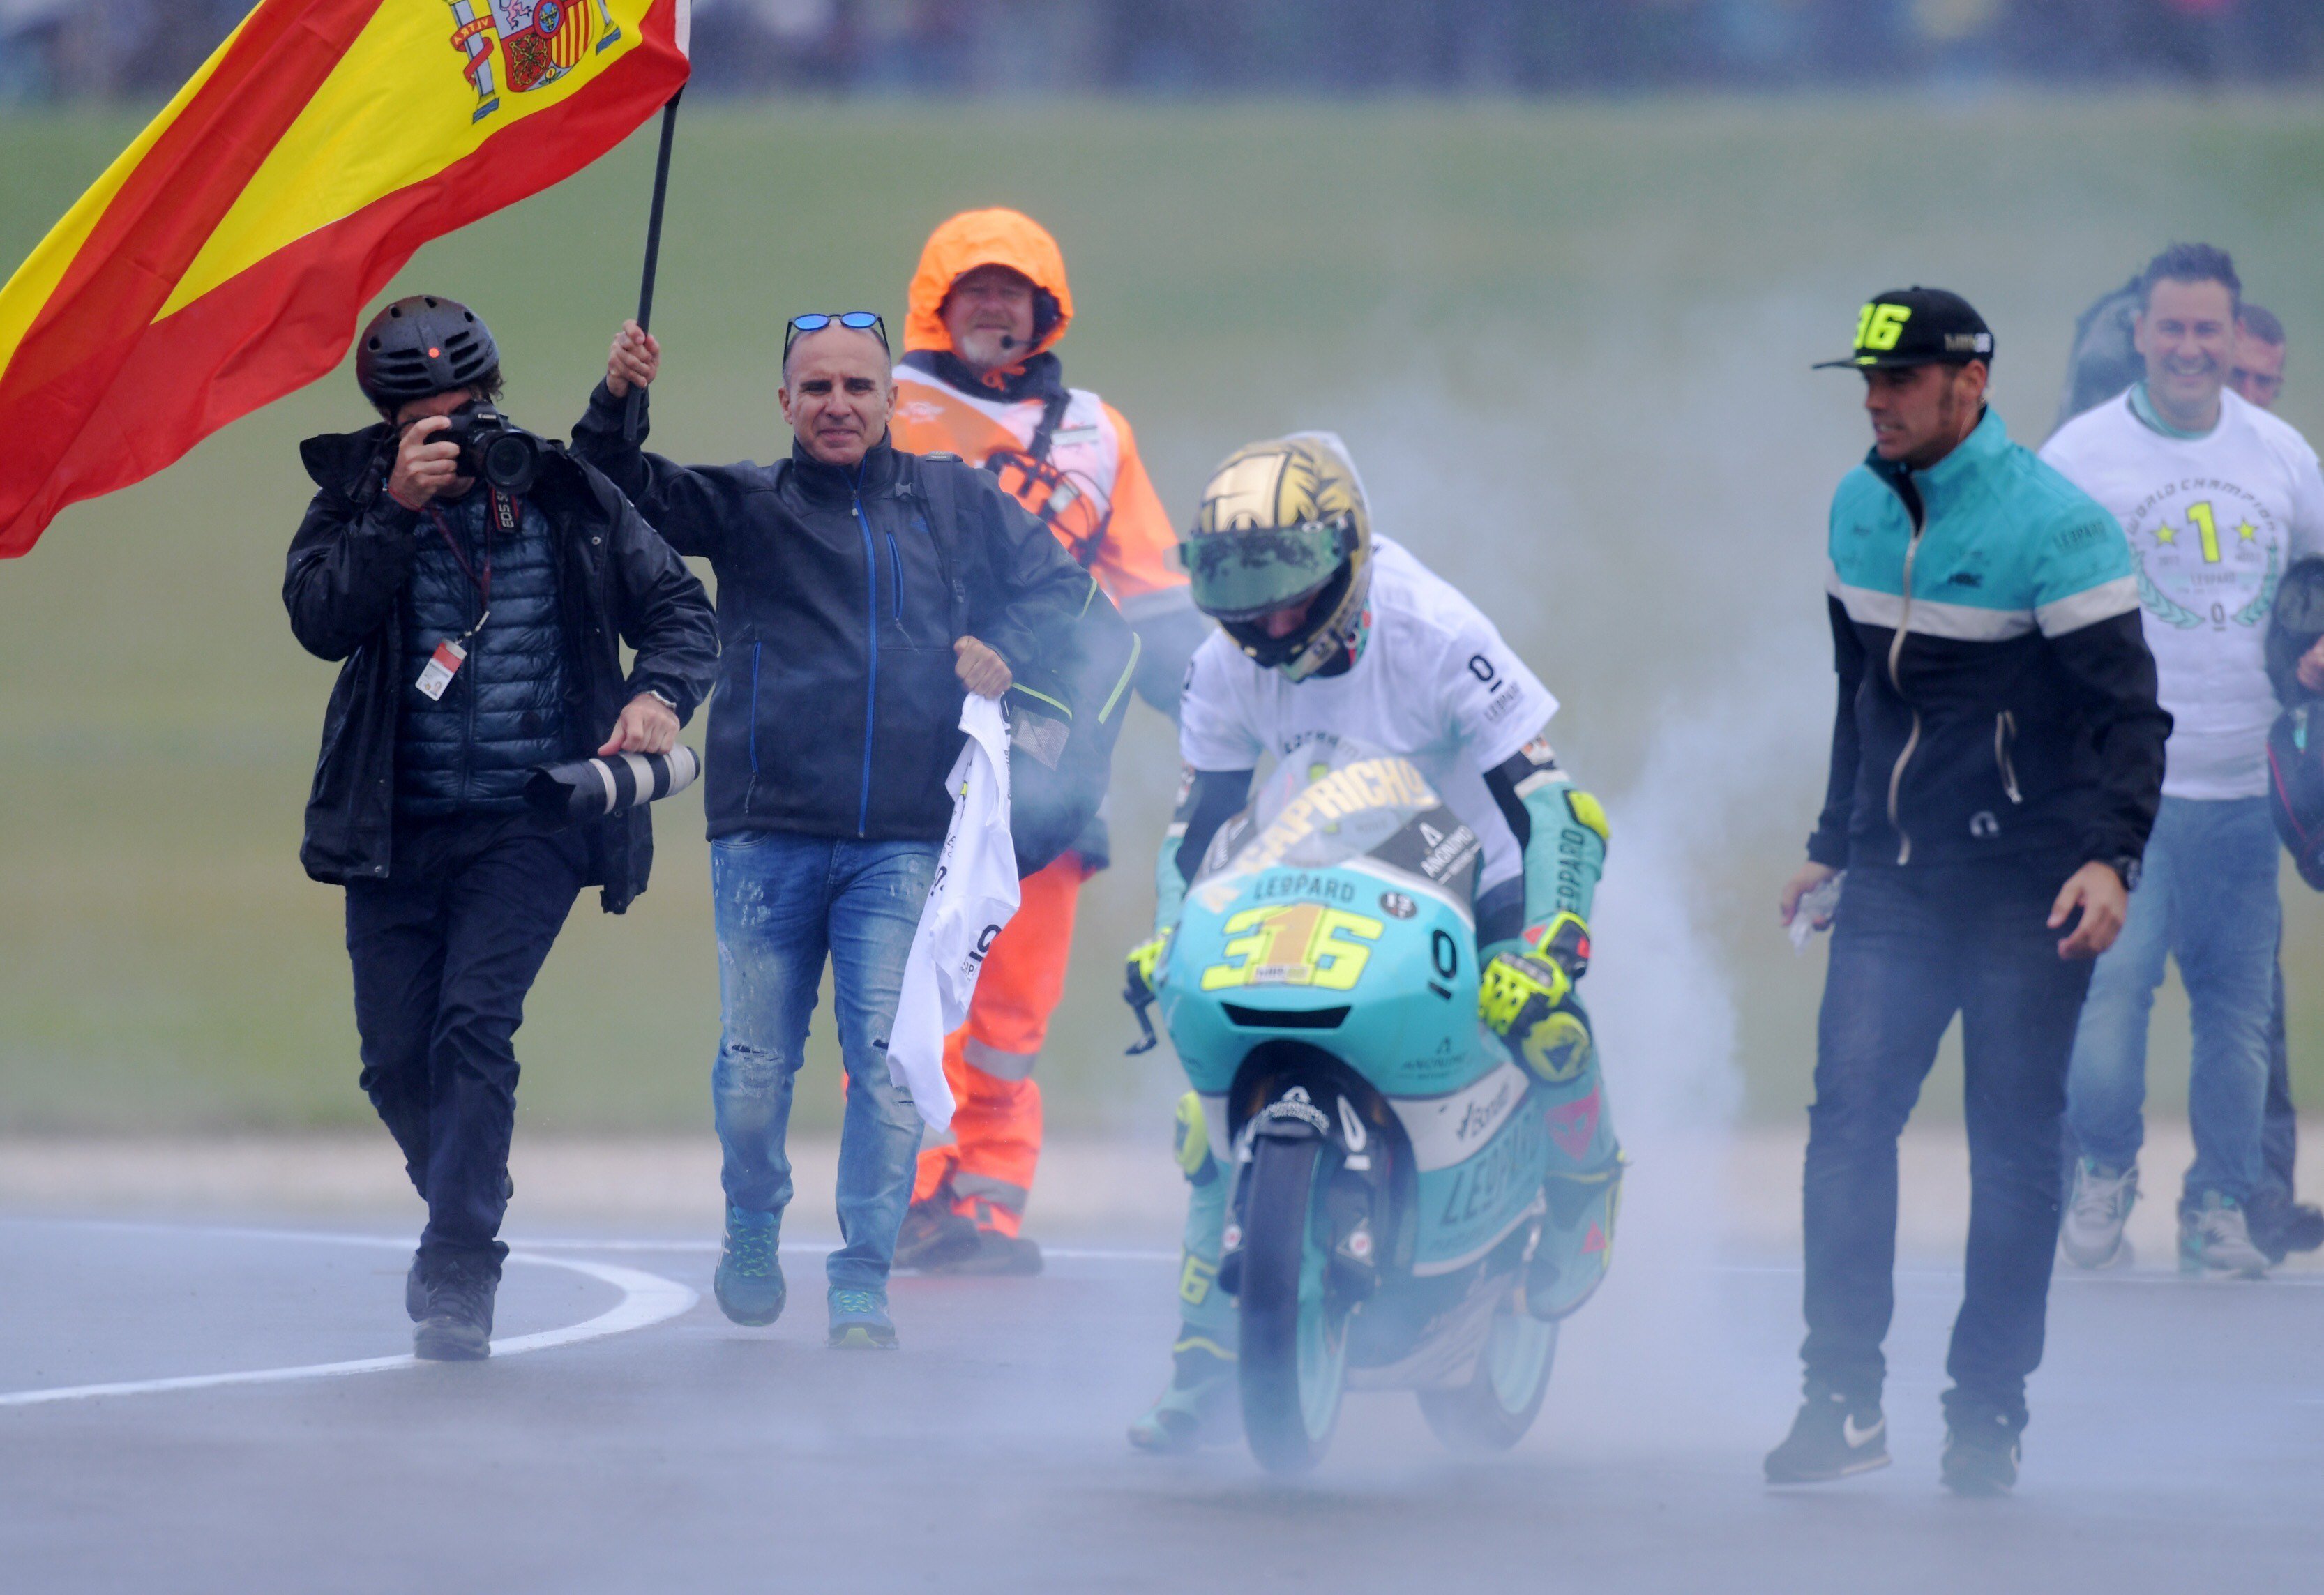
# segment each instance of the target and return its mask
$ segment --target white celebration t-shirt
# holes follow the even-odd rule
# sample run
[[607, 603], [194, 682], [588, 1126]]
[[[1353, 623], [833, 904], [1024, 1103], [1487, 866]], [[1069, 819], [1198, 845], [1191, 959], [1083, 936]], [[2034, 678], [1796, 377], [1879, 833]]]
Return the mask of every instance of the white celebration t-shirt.
[[2040, 449], [2040, 456], [2116, 516], [2128, 538], [2137, 572], [2144, 637], [2157, 661], [2161, 703], [2175, 718], [2166, 751], [2165, 795], [2211, 801], [2265, 795], [2264, 738], [2279, 708], [2264, 670], [2264, 641], [2278, 584], [2292, 558], [2324, 550], [2324, 480], [2316, 454], [2292, 427], [2226, 390], [2219, 421], [2207, 436], [2182, 439], [2160, 434], [2137, 418], [2126, 393], [2069, 421]]
[[1481, 774], [1517, 753], [1554, 715], [1558, 702], [1472, 604], [1392, 539], [1374, 538], [1368, 641], [1355, 664], [1343, 674], [1291, 682], [1278, 670], [1259, 667], [1223, 632], [1212, 635], [1194, 656], [1180, 713], [1182, 758], [1195, 770], [1224, 771], [1256, 768], [1263, 752], [1285, 761], [1308, 746], [1334, 746], [1343, 738], [1411, 759], [1446, 804], [1483, 842], [1480, 890], [1519, 876], [1522, 862], [1516, 839], [1484, 784]]

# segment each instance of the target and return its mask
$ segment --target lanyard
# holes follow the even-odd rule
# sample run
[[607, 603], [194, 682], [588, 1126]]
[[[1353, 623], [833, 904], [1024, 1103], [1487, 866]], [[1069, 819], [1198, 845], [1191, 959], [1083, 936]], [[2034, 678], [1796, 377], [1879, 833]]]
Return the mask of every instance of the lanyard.
[[[429, 514], [458, 567], [479, 593], [480, 613], [475, 623], [455, 641], [463, 644], [478, 633], [489, 618], [492, 578], [492, 524], [487, 522], [481, 576], [466, 558], [439, 509], [431, 502]], [[514, 531], [518, 523], [518, 513], [514, 500], [495, 487], [489, 491], [494, 521], [503, 531]]]

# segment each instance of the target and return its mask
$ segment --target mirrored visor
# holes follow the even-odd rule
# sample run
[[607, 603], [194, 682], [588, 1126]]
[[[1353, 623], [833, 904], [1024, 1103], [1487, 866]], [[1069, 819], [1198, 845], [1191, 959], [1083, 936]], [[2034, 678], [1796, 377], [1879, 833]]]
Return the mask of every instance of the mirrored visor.
[[1245, 622], [1321, 592], [1339, 568], [1344, 556], [1348, 518], [1343, 516], [1284, 529], [1236, 530], [1193, 535], [1180, 545], [1194, 602], [1203, 612], [1224, 621]]

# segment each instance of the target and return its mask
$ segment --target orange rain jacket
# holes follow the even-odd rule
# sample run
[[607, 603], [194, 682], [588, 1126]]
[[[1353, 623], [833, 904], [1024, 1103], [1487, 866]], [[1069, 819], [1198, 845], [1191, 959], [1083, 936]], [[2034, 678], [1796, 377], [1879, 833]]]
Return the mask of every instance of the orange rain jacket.
[[[1139, 459], [1130, 423], [1094, 392], [1065, 387], [1055, 349], [1074, 314], [1062, 254], [1049, 233], [1015, 209], [991, 208], [954, 215], [929, 236], [910, 286], [893, 434], [898, 447], [915, 453], [946, 450], [999, 474], [1004, 485], [1052, 530], [1143, 634], [1148, 620], [1170, 612], [1192, 613], [1184, 576], [1168, 561], [1177, 538]], [[959, 277], [986, 263], [1006, 266], [1028, 277], [1038, 288], [1035, 346], [1019, 364], [984, 376], [957, 359], [940, 316], [943, 303]], [[1050, 406], [1063, 402], [1045, 461], [1027, 453]], [[1173, 713], [1179, 674], [1168, 674], [1165, 701], [1150, 689], [1141, 668], [1140, 695]]]

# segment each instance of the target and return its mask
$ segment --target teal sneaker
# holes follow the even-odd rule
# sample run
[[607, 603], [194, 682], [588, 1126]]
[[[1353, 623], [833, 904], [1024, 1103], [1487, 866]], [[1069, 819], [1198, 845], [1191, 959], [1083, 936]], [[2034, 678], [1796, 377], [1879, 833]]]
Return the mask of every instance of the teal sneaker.
[[729, 1210], [723, 1254], [714, 1277], [714, 1294], [724, 1314], [735, 1323], [753, 1327], [770, 1325], [779, 1318], [787, 1302], [787, 1286], [778, 1257], [779, 1226]]
[[885, 1293], [868, 1290], [835, 1288], [829, 1292], [830, 1326], [827, 1345], [835, 1349], [895, 1350], [898, 1344], [895, 1328], [889, 1315]]

